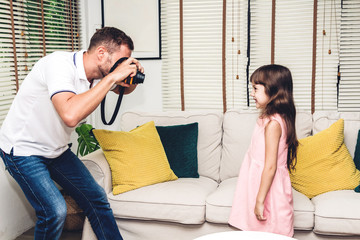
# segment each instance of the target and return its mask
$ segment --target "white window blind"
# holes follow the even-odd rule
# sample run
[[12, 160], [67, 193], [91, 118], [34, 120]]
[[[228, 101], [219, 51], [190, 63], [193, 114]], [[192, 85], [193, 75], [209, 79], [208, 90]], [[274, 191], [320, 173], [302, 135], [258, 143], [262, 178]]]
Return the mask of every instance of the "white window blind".
[[17, 91], [17, 85], [21, 87], [21, 83], [37, 60], [43, 56], [57, 50], [67, 51], [78, 50], [80, 47], [80, 25], [78, 1], [58, 0], [0, 0], [0, 52], [1, 56], [0, 63], [0, 125], [1, 125], [8, 111]]
[[[180, 75], [181, 77], [180, 52], [180, 44], [183, 45], [183, 60], [184, 102], [185, 110], [200, 109], [222, 109], [222, 10], [223, 0], [199, 1], [183, 0], [182, 2], [178, 1], [161, 1], [162, 55], [163, 61], [162, 76], [163, 88], [164, 110], [180, 110], [181, 106]], [[180, 7], [181, 2], [183, 10], [183, 30], [182, 32], [183, 40], [181, 44], [180, 40]]]
[[342, 6], [340, 49], [340, 65], [341, 79], [339, 89], [339, 111], [360, 111], [360, 2], [357, 0], [344, 0]]
[[184, 0], [184, 28], [183, 32], [184, 36], [183, 40], [184, 52], [184, 88], [185, 110], [200, 109], [223, 109], [222, 92], [222, 12], [223, 0], [218, 0], [200, 1]]
[[[184, 103], [186, 110], [201, 109], [210, 109], [223, 110], [222, 58], [223, 42], [223, 0], [199, 1], [185, 0], [181, 1], [161, 1], [162, 57], [163, 61], [162, 68], [163, 104], [164, 110], [181, 110], [181, 89], [180, 38], [180, 5], [182, 2], [183, 14], [183, 43]], [[246, 92], [247, 82], [246, 76], [247, 56], [247, 0], [227, 0], [226, 5], [226, 40], [225, 44], [226, 52], [226, 88], [227, 104], [232, 108], [246, 105], [247, 96]]]
[[293, 90], [294, 98], [297, 109], [310, 110], [311, 108], [311, 93], [312, 71], [313, 31], [313, 0], [294, 1], [276, 0], [276, 6], [275, 29], [275, 61], [274, 63], [286, 66], [290, 69], [293, 79]]
[[[252, 86], [250, 82], [250, 77], [253, 72], [259, 67], [263, 65], [271, 64], [271, 33], [272, 5], [272, 1], [254, 0], [256, 1], [250, 1], [250, 10], [251, 14], [250, 21], [250, 54], [249, 63], [250, 61], [249, 70], [249, 92], [251, 92]], [[249, 96], [249, 106], [253, 109], [255, 108], [255, 104], [253, 100]]]
[[316, 67], [315, 90], [315, 111], [322, 110], [337, 110], [337, 82], [338, 76], [339, 54], [339, 47], [341, 12], [341, 0], [329, 0], [331, 1], [322, 0], [318, 1], [317, 22], [317, 40]]
[[247, 59], [248, 35], [248, 0], [228, 0], [226, 4], [226, 89], [227, 109], [242, 109], [247, 108], [247, 101], [248, 97], [247, 86], [248, 86], [247, 71], [248, 57]]
[[[12, 26], [12, 20], [10, 12], [10, 5], [8, 0], [6, 1], [2, 0], [0, 3], [0, 44], [1, 50], [0, 75], [0, 123], [1, 125], [6, 115], [14, 97], [16, 93], [17, 89], [15, 78], [15, 67], [13, 47]], [[13, 16], [15, 27], [14, 31], [18, 34], [18, 41], [23, 41], [21, 34], [22, 29], [24, 25], [22, 20], [23, 16], [23, 12], [18, 11]], [[17, 10], [16, 6], [14, 10]]]
[[[301, 110], [311, 110], [311, 102], [312, 70], [313, 43], [313, 22], [314, 0], [294, 1], [276, 0], [275, 9], [275, 42], [274, 63], [286, 66], [291, 70], [294, 84], [294, 95], [296, 107]], [[318, 0], [317, 21], [316, 61], [315, 88], [315, 110], [336, 109], [338, 52], [338, 34], [340, 14], [340, 0], [330, 0], [332, 1]], [[272, 1], [251, 1], [251, 28], [250, 32], [251, 40], [250, 45], [251, 49], [250, 54], [250, 76], [254, 70], [263, 65], [271, 63], [271, 35]], [[323, 27], [326, 27], [327, 35], [323, 36], [322, 33]], [[250, 106], [254, 109], [254, 103], [250, 100]], [[328, 54], [328, 49], [332, 49], [332, 53]]]
[[[315, 79], [315, 111], [324, 110], [352, 110], [359, 109], [360, 103], [360, 84], [359, 50], [360, 46], [359, 25], [359, 1], [353, 0], [317, 0]], [[272, 1], [254, 0], [250, 1], [234, 0], [226, 0], [226, 98], [227, 108], [246, 108], [248, 100], [251, 108], [255, 108], [252, 98], [248, 99], [248, 93], [251, 89], [251, 83], [246, 87], [246, 65], [249, 64], [249, 76], [260, 66], [271, 63]], [[213, 57], [221, 58], [220, 47], [222, 5], [220, 1], [189, 1], [188, 1], [184, 1], [184, 63], [185, 85], [185, 109], [206, 108], [221, 109], [221, 63]], [[314, 0], [295, 1], [275, 0], [275, 24], [274, 63], [287, 66], [292, 72], [294, 84], [294, 96], [297, 109], [310, 111], [312, 107], [313, 34]], [[163, 73], [164, 109], [181, 109], [180, 78], [179, 1], [162, 1], [162, 11]], [[340, 94], [338, 92], [338, 69], [339, 63], [341, 70]], [[207, 72], [212, 73], [206, 86], [202, 76], [207, 76]], [[213, 20], [211, 29], [206, 23], [209, 19]], [[247, 24], [249, 24], [249, 43], [246, 36], [248, 32]], [[246, 7], [250, 8], [249, 22]], [[245, 53], [249, 49], [249, 60]], [[210, 16], [217, 13], [218, 17]], [[240, 48], [240, 55], [236, 54]]]
[[164, 110], [181, 110], [181, 97], [180, 70], [180, 11], [179, 0], [168, 0], [164, 1], [161, 1], [161, 42], [162, 70], [162, 85], [163, 107]]

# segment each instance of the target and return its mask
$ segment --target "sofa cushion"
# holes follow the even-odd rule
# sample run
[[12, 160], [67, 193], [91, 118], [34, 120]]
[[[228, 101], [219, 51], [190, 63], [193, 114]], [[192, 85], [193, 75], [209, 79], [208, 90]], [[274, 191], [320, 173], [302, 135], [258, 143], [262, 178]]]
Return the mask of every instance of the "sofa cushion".
[[159, 136], [154, 124], [154, 122], [149, 122], [134, 129], [129, 132], [94, 129], [93, 132], [100, 145], [111, 168], [113, 193], [118, 194], [148, 185], [178, 179], [171, 169]]
[[199, 178], [180, 178], [176, 181], [166, 182], [144, 187], [118, 195], [108, 194], [109, 202], [113, 210], [114, 216], [117, 218], [149, 220], [173, 222], [185, 224], [200, 224], [205, 222], [205, 201], [208, 195], [215, 190], [218, 185], [214, 180], [206, 177], [201, 177]]
[[[245, 111], [229, 110], [224, 114], [223, 131], [223, 145], [220, 172], [220, 178], [223, 180], [238, 176], [241, 164], [248, 148], [249, 147], [252, 135], [259, 113], [252, 111]], [[304, 112], [298, 112], [296, 118], [296, 130], [298, 138], [303, 138], [308, 136], [311, 134], [312, 124], [312, 117], [310, 113]]]
[[311, 198], [323, 193], [336, 190], [354, 189], [360, 182], [360, 171], [356, 169], [352, 158], [344, 142], [344, 123], [343, 119], [340, 119], [328, 128], [311, 136], [299, 140], [299, 145], [297, 153], [297, 161], [296, 170], [291, 172], [290, 174], [292, 185], [296, 190]]
[[359, 129], [358, 134], [357, 140], [354, 156], [354, 162], [357, 169], [360, 170], [360, 131]]
[[[216, 191], [209, 196], [206, 201], [206, 220], [209, 222], [216, 223], [227, 224], [230, 214], [234, 195], [237, 182], [237, 178], [233, 178], [227, 179], [220, 183]], [[313, 229], [314, 223], [314, 207], [311, 201], [304, 195], [300, 193], [293, 189], [294, 209], [294, 228], [298, 230], [309, 230]]]
[[168, 126], [198, 122], [198, 144], [197, 148], [198, 156], [198, 172], [200, 176], [208, 177], [217, 181], [219, 180], [219, 171], [221, 151], [222, 127], [223, 114], [219, 111], [187, 111], [165, 112], [157, 112], [151, 113], [137, 112], [127, 112], [122, 115], [121, 120], [121, 129], [124, 131], [129, 131], [137, 126], [149, 121], [154, 121], [156, 126]]
[[224, 180], [220, 183], [218, 188], [207, 198], [206, 203], [206, 220], [209, 222], [215, 223], [228, 224], [231, 209], [237, 181], [237, 176], [236, 178], [232, 178]]
[[294, 228], [297, 230], [309, 230], [313, 229], [314, 225], [314, 216], [315, 208], [313, 204], [308, 197], [307, 197], [303, 194], [293, 189], [293, 195], [294, 217]]
[[311, 200], [315, 206], [315, 223], [314, 232], [323, 234], [334, 235], [360, 235], [360, 210], [359, 206], [360, 200], [360, 194], [355, 192], [352, 190], [341, 190], [339, 191], [334, 191], [322, 194], [315, 197]]
[[191, 123], [191, 124], [168, 126], [157, 126], [156, 128], [159, 134], [162, 143], [171, 168], [174, 172], [177, 177], [182, 178], [186, 177], [193, 178], [199, 178], [198, 169], [197, 149], [198, 133], [198, 123]]
[[357, 135], [360, 128], [360, 112], [333, 112], [322, 111], [318, 112], [315, 112], [313, 115], [314, 126], [313, 127], [313, 135], [327, 128], [336, 121], [341, 118], [344, 119], [344, 141], [352, 157], [354, 157], [355, 148], [357, 141]]

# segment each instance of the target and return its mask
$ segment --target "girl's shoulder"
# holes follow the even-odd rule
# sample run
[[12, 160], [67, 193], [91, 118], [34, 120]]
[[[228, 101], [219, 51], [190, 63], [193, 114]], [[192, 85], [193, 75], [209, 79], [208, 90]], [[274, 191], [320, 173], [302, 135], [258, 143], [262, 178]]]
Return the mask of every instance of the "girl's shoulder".
[[284, 124], [284, 120], [281, 116], [281, 115], [277, 113], [269, 116], [267, 116], [262, 118], [262, 123], [265, 127], [270, 121], [277, 121], [283, 129]]
[[270, 120], [274, 120], [280, 122], [281, 124], [285, 121], [284, 120], [281, 116], [281, 115], [277, 113], [275, 114], [274, 114], [270, 116], [269, 117]]

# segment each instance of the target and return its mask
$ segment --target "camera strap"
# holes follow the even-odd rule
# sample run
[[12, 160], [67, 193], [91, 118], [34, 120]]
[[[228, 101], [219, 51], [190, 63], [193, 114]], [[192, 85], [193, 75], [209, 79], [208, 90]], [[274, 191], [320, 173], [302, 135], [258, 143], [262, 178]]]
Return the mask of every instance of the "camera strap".
[[[106, 121], [105, 116], [105, 103], [106, 95], [104, 98], [101, 103], [101, 118], [104, 125], [112, 125], [115, 120], [120, 108], [121, 103], [124, 93], [125, 88], [120, 86], [119, 85], [120, 91], [115, 109], [113, 114], [109, 122]], [[110, 73], [115, 70], [118, 65], [122, 62], [128, 58], [126, 57], [122, 57], [124, 58], [119, 59], [112, 67], [109, 72]]]
[[105, 103], [106, 95], [104, 98], [101, 103], [101, 119], [104, 125], [112, 125], [115, 120], [120, 108], [121, 103], [123, 96], [125, 88], [120, 86], [120, 91], [117, 102], [115, 108], [114, 112], [109, 122], [106, 121], [105, 116]]

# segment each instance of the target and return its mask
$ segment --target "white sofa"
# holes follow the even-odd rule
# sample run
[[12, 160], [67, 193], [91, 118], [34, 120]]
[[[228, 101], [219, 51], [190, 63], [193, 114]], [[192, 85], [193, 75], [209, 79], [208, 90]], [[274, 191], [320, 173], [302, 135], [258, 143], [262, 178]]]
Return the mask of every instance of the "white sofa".
[[[114, 196], [112, 192], [110, 168], [101, 149], [86, 156], [82, 159], [95, 178], [104, 188], [106, 192], [120, 230], [125, 240], [160, 240], [164, 239], [183, 240], [188, 240], [214, 232], [238, 230], [230, 227], [227, 223], [230, 212], [238, 174], [245, 153], [248, 147], [258, 112], [229, 110], [225, 113], [204, 111], [166, 112], [149, 113], [133, 112], [124, 113], [121, 118], [121, 127], [122, 131], [128, 131], [148, 121], [154, 121], [157, 126], [175, 125], [199, 122], [198, 147], [198, 164], [199, 178], [181, 178], [177, 180], [153, 185], [145, 187]], [[294, 220], [295, 234], [294, 238], [304, 240], [321, 239], [360, 239], [360, 193], [349, 190], [330, 192], [319, 195], [310, 200], [305, 195], [293, 190], [295, 219]], [[345, 122], [345, 142], [353, 157], [357, 137], [358, 129], [360, 129], [360, 113], [317, 112], [313, 116], [309, 113], [299, 112], [296, 121], [297, 135], [299, 139], [318, 132], [328, 127], [339, 118], [343, 118]], [[90, 224], [87, 220], [84, 225], [83, 234], [83, 240], [96, 239], [92, 232]]]

